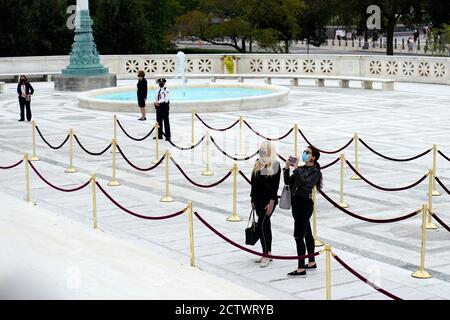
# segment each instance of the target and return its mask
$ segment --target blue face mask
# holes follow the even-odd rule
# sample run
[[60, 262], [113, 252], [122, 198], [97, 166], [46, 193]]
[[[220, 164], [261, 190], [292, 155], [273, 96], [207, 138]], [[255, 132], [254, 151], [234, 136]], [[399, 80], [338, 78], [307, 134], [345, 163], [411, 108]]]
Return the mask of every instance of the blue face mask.
[[307, 161], [308, 163], [309, 158], [309, 154], [305, 153], [306, 152], [303, 152], [302, 157], [302, 161], [306, 163]]

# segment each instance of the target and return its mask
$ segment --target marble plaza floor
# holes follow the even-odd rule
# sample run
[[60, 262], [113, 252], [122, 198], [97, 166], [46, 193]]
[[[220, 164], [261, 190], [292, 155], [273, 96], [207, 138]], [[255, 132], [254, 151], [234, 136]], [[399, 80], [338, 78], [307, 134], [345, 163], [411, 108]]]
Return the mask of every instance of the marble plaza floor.
[[[288, 105], [265, 110], [200, 114], [210, 125], [221, 128], [229, 125], [241, 115], [258, 131], [270, 137], [281, 136], [297, 122], [310, 142], [323, 149], [330, 150], [341, 148], [357, 131], [361, 138], [376, 150], [391, 157], [406, 158], [420, 153], [437, 144], [440, 151], [450, 156], [450, 91], [448, 86], [403, 83], [396, 83], [396, 91], [341, 89], [337, 87], [317, 88], [310, 82], [306, 86], [292, 87]], [[441, 227], [427, 232], [425, 268], [433, 275], [432, 279], [418, 280], [409, 275], [418, 269], [420, 261], [421, 215], [390, 224], [376, 224], [354, 219], [335, 208], [319, 195], [317, 203], [318, 238], [332, 246], [333, 250], [349, 265], [377, 285], [404, 299], [450, 299], [450, 233]], [[99, 181], [120, 204], [140, 214], [157, 216], [175, 212], [185, 207], [188, 201], [193, 201], [194, 209], [212, 225], [228, 237], [239, 243], [244, 243], [244, 231], [250, 208], [248, 183], [238, 175], [237, 211], [244, 221], [232, 223], [225, 221], [232, 211], [232, 178], [211, 189], [198, 188], [189, 183], [171, 163], [170, 168], [170, 192], [175, 202], [163, 203], [159, 201], [164, 192], [164, 165], [150, 172], [140, 172], [133, 169], [119, 156], [117, 162], [117, 178], [123, 184], [119, 187], [106, 187], [111, 177], [111, 153], [92, 157], [74, 145], [74, 165], [79, 171], [73, 174], [63, 173], [68, 165], [68, 144], [59, 150], [52, 150], [37, 136], [37, 154], [42, 160], [34, 163], [47, 179], [58, 186], [74, 187], [88, 180], [90, 173], [96, 172]], [[206, 228], [198, 219], [194, 224], [196, 263], [199, 268], [274, 299], [325, 299], [325, 255], [317, 257], [318, 270], [309, 272], [306, 279], [288, 279], [285, 274], [295, 268], [296, 261], [276, 260], [264, 269], [253, 262], [256, 257], [229, 245]], [[112, 113], [85, 110], [78, 107], [75, 93], [54, 92], [52, 83], [33, 83], [36, 91], [32, 103], [34, 119], [44, 135], [53, 145], [59, 145], [72, 127], [85, 148], [99, 152], [112, 141]], [[188, 224], [186, 215], [163, 221], [142, 220], [122, 212], [98, 192], [97, 202], [99, 230], [179, 261], [184, 264], [189, 264]], [[397, 192], [380, 191], [361, 181], [349, 180], [353, 173], [345, 166], [345, 200], [352, 212], [368, 217], [381, 219], [395, 217], [414, 211], [427, 201], [428, 180], [413, 189]], [[5, 84], [5, 94], [0, 95], [0, 166], [16, 163], [26, 152], [31, 152], [31, 123], [17, 123], [19, 109], [14, 84]], [[432, 160], [431, 154], [410, 162], [393, 162], [380, 158], [360, 144], [359, 170], [366, 178], [383, 187], [401, 187], [415, 182], [431, 168]], [[90, 188], [71, 194], [58, 192], [50, 188], [31, 171], [31, 194], [37, 205], [91, 227], [92, 206]], [[222, 178], [234, 163], [210, 144], [212, 177], [203, 177], [205, 150], [204, 144], [191, 151], [180, 151], [161, 140], [160, 151], [169, 149], [173, 157], [193, 180], [202, 184], [210, 184]], [[389, 299], [352, 275], [332, 259], [332, 299]], [[273, 255], [296, 255], [291, 212], [277, 208], [272, 219], [273, 241]], [[141, 167], [148, 167], [155, 158], [155, 143], [150, 138], [140, 142], [131, 141], [118, 129], [118, 142], [129, 159]], [[14, 169], [0, 171], [0, 189], [23, 202], [25, 183], [23, 166]], [[191, 144], [191, 114], [171, 113], [172, 141], [181, 147]], [[154, 121], [139, 122], [137, 112], [117, 115], [130, 134], [142, 138], [149, 130]], [[211, 136], [231, 155], [238, 151], [239, 125], [225, 133], [210, 131]], [[339, 164], [324, 170], [324, 191], [335, 200], [339, 200]], [[433, 198], [434, 211], [450, 225], [450, 197], [437, 186], [443, 195]], [[263, 140], [244, 127], [244, 152], [251, 155]], [[450, 163], [438, 155], [437, 175], [445, 185], [450, 186]], [[285, 158], [294, 153], [293, 134], [274, 145]], [[238, 162], [239, 168], [249, 177], [254, 159]], [[205, 133], [205, 127], [195, 121], [195, 141]], [[324, 166], [339, 156], [323, 154], [320, 161]], [[353, 163], [354, 148], [352, 143], [345, 151], [345, 157]], [[299, 150], [305, 149], [306, 143], [300, 137]], [[129, 81], [119, 81], [119, 85], [134, 84]], [[289, 85], [281, 80], [273, 84]]]

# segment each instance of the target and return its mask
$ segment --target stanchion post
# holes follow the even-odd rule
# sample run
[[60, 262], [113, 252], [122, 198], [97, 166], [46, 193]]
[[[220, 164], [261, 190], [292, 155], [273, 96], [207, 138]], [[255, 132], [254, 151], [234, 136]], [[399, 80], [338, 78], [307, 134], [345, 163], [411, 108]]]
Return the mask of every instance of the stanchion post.
[[328, 244], [325, 245], [326, 263], [326, 300], [331, 300], [331, 246]]
[[32, 123], [32, 156], [30, 160], [33, 161], [38, 161], [40, 160], [36, 153], [36, 142], [35, 135], [36, 129], [35, 120], [33, 120]]
[[296, 158], [300, 157], [299, 156], [298, 151], [298, 124], [295, 124], [294, 127], [294, 153]]
[[226, 220], [230, 222], [237, 222], [242, 221], [242, 219], [236, 212], [237, 191], [237, 174], [239, 170], [238, 167], [237, 163], [236, 162], [233, 166], [232, 170], [233, 176], [233, 205], [232, 213]]
[[349, 207], [348, 206], [344, 201], [344, 167], [345, 157], [344, 153], [341, 153], [340, 156], [340, 201], [339, 203], [340, 207], [345, 208]]
[[241, 115], [239, 118], [239, 143], [238, 152], [235, 154], [240, 156], [244, 155], [243, 146], [243, 118]]
[[195, 110], [193, 107], [192, 112], [192, 118], [191, 131], [192, 129], [191, 134], [191, 144], [194, 145], [195, 143]]
[[25, 176], [26, 192], [25, 199], [26, 203], [33, 205], [33, 206], [37, 204], [31, 199], [30, 189], [30, 185], [29, 166], [29, 156], [27, 152], [25, 155], [24, 153], [24, 157], [23, 162], [24, 160]]
[[324, 245], [324, 243], [317, 238], [317, 224], [316, 205], [316, 186], [315, 188], [314, 186], [312, 195], [313, 199], [313, 235], [315, 242], [315, 247], [320, 247]]
[[[435, 144], [433, 144], [433, 161], [432, 165], [433, 165], [432, 169], [433, 171], [433, 175], [436, 176], [437, 168], [437, 145]], [[441, 194], [436, 188], [436, 182], [434, 179], [433, 184], [432, 195], [435, 196], [440, 196]]]
[[112, 142], [112, 152], [113, 150], [112, 159], [112, 178], [110, 182], [109, 181], [108, 186], [120, 186], [120, 182], [116, 179], [116, 161], [117, 147], [117, 143], [115, 139], [113, 139]]
[[433, 223], [432, 218], [433, 208], [432, 201], [433, 196], [432, 195], [434, 177], [433, 170], [429, 170], [428, 174], [429, 180], [428, 199], [428, 209], [427, 211], [428, 221], [426, 224], [426, 229], [433, 230], [438, 228], [436, 224]]
[[151, 162], [154, 164], [155, 164], [160, 160], [159, 157], [159, 125], [157, 121], [155, 124], [155, 155], [156, 153], [155, 160]]
[[195, 260], [194, 241], [194, 235], [193, 216], [193, 206], [191, 201], [189, 201], [187, 207], [188, 214], [189, 234], [190, 257], [190, 265], [191, 267], [195, 267]]
[[165, 195], [161, 198], [160, 202], [172, 202], [174, 201], [169, 192], [169, 162], [170, 154], [168, 150], [166, 150], [165, 153]]
[[426, 231], [426, 222], [427, 206], [425, 203], [422, 207], [422, 222], [421, 249], [421, 254], [420, 269], [417, 271], [411, 274], [412, 277], [422, 279], [427, 279], [433, 277], [430, 273], [425, 270], [425, 253]]
[[96, 193], [96, 175], [95, 173], [91, 175], [92, 196], [92, 203], [93, 221], [93, 228], [96, 229], [97, 229], [97, 212]]
[[[114, 114], [113, 119], [113, 138], [117, 143], [117, 116], [118, 115]], [[113, 149], [112, 150], [111, 148], [110, 153], [113, 153]]]
[[[354, 136], [355, 155], [355, 169], [358, 173], [359, 171], [359, 151], [358, 144], [359, 140], [358, 133], [355, 133]], [[351, 178], [351, 180], [361, 180], [361, 178], [355, 173]]]
[[73, 167], [73, 130], [74, 129], [70, 128], [69, 133], [69, 167], [64, 171], [67, 173], [74, 173], [78, 171]]
[[205, 136], [206, 142], [206, 167], [202, 174], [204, 176], [212, 176], [213, 174], [214, 173], [210, 170], [209, 161], [209, 140], [210, 140], [209, 136], [209, 132], [207, 130], [206, 134], [206, 138]]

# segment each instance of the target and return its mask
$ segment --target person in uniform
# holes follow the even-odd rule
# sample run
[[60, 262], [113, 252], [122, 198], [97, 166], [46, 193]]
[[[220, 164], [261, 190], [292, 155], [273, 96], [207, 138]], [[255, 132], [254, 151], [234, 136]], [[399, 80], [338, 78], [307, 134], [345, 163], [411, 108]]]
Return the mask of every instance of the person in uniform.
[[165, 87], [166, 81], [167, 83], [166, 79], [160, 78], [155, 82], [159, 85], [159, 89], [156, 95], [154, 104], [156, 111], [156, 119], [159, 126], [158, 139], [162, 139], [163, 127], [164, 123], [164, 134], [167, 142], [171, 140], [171, 136], [169, 118], [169, 107], [170, 101], [169, 97], [170, 91]]

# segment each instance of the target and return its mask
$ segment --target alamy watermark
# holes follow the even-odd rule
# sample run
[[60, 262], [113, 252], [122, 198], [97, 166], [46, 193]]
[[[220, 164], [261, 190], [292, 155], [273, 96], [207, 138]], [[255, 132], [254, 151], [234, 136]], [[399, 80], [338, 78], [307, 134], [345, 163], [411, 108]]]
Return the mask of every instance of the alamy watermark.
[[375, 5], [371, 5], [367, 8], [366, 12], [367, 14], [371, 14], [368, 18], [366, 22], [367, 29], [372, 30], [379, 29], [377, 30], [381, 29], [381, 10], [379, 6]]

